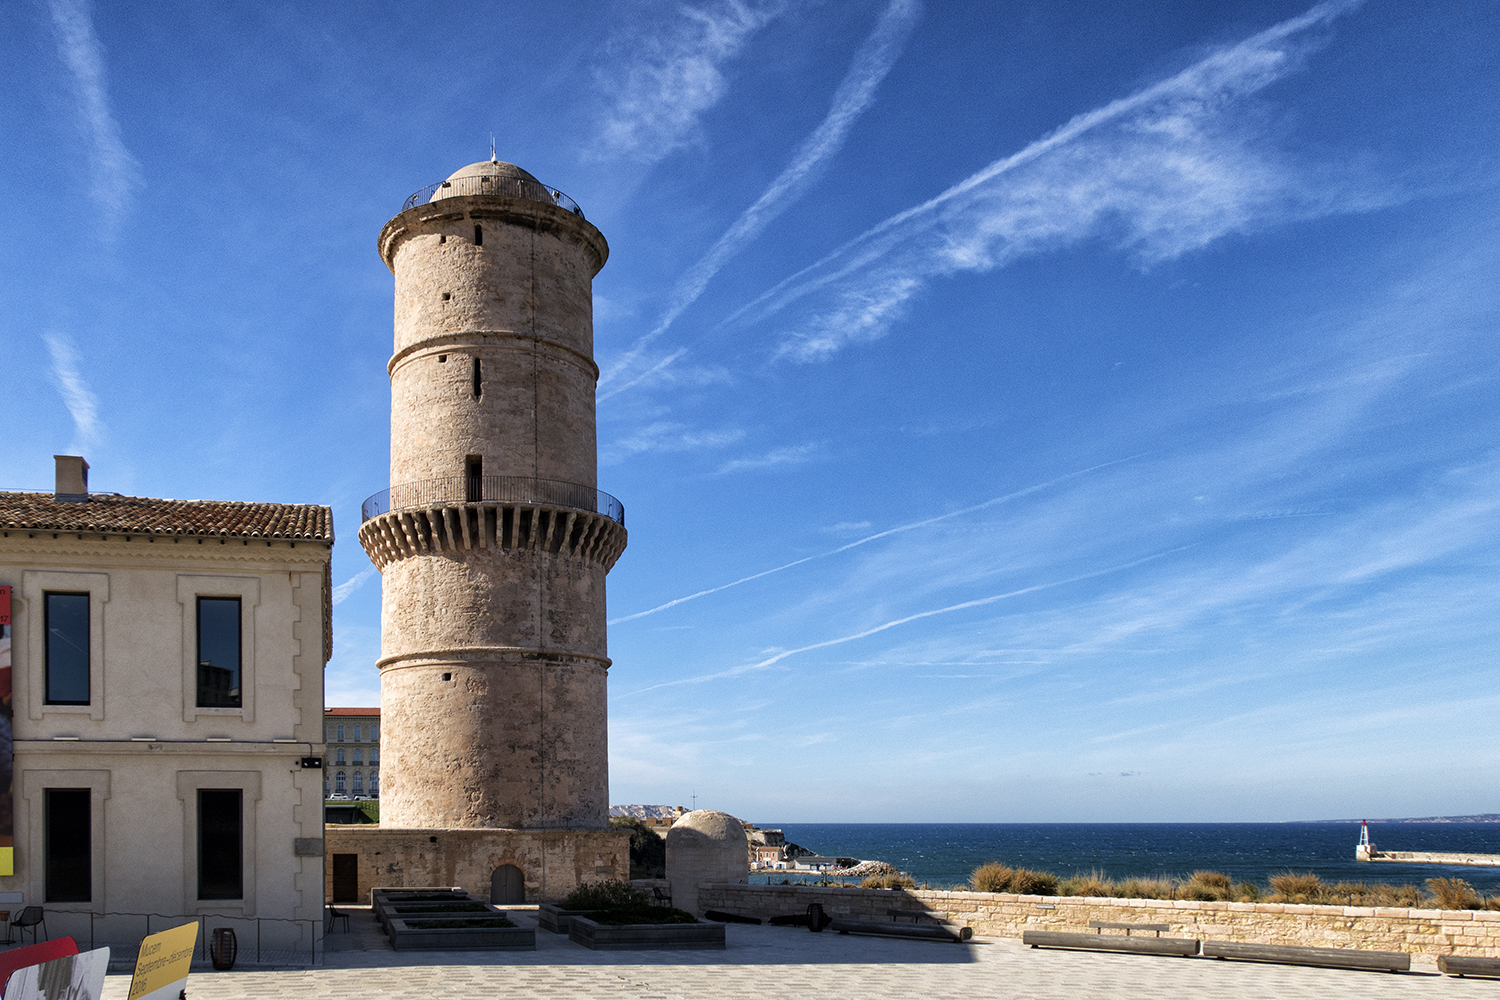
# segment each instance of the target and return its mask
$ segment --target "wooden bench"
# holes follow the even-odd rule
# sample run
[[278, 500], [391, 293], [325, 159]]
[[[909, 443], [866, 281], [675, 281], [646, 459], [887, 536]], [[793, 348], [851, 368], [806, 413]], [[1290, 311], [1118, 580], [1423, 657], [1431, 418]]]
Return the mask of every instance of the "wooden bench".
[[1409, 954], [1349, 949], [1320, 948], [1219, 941], [1204, 941], [1202, 951], [1203, 957], [1210, 958], [1374, 971], [1404, 972], [1410, 970], [1410, 958]]
[[1492, 977], [1500, 977], [1500, 958], [1492, 958], [1448, 955], [1439, 957], [1437, 961], [1439, 972], [1450, 976], [1461, 977], [1470, 975]]
[[945, 923], [908, 923], [847, 918], [836, 918], [827, 926], [843, 935], [851, 933], [960, 943], [971, 940], [973, 928]]
[[1170, 930], [1170, 924], [1148, 924], [1104, 921], [1090, 921], [1088, 926], [1101, 934], [1103, 929], [1123, 929], [1128, 937], [1132, 930], [1147, 931], [1153, 931], [1158, 938], [1162, 932]]
[[1200, 941], [1193, 939], [1132, 937], [1128, 935], [1104, 935], [1096, 931], [1092, 933], [1078, 933], [1035, 930], [1024, 930], [1022, 939], [1024, 944], [1032, 948], [1053, 948], [1191, 957], [1197, 954]]

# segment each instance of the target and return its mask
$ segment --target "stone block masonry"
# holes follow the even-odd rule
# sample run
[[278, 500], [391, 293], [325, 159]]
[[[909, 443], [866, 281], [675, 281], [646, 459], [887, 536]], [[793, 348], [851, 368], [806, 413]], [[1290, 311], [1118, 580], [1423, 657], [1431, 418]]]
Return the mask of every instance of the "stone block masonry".
[[[460, 887], [484, 901], [520, 902], [492, 899], [496, 871], [511, 865], [521, 871], [525, 903], [557, 902], [584, 882], [629, 877], [629, 831], [620, 830], [394, 829], [369, 826], [326, 826], [325, 860], [329, 902], [367, 902], [374, 887]], [[355, 900], [335, 900], [332, 895], [339, 858], [355, 857], [357, 888]]]
[[1172, 900], [1128, 900], [1088, 897], [1056, 897], [936, 890], [877, 890], [800, 886], [703, 883], [698, 887], [699, 906], [762, 918], [804, 912], [810, 903], [819, 902], [830, 916], [885, 920], [887, 908], [922, 909], [947, 913], [951, 922], [970, 925], [979, 936], [1020, 937], [1024, 929], [1089, 933], [1089, 921], [1169, 924], [1167, 936], [1280, 945], [1389, 951], [1435, 958], [1444, 955], [1500, 957], [1500, 912], [1268, 903], [1239, 903]]

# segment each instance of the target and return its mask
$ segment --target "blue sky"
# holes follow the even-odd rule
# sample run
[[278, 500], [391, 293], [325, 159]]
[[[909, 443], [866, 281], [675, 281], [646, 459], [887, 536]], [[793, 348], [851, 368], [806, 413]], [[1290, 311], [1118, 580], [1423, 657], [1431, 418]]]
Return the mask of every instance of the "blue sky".
[[1500, 520], [1497, 143], [1500, 10], [1487, 3], [830, 3], [395, 4], [219, 5], [38, 0], [8, 6], [0, 42], [0, 386], [6, 429], [0, 488], [49, 488], [53, 453], [85, 453], [96, 489], [141, 495], [329, 503], [335, 510], [336, 651], [327, 673], [330, 705], [378, 700], [379, 581], [356, 542], [360, 500], [387, 485], [392, 285], [374, 238], [409, 193], [497, 150], [579, 201], [612, 246], [595, 288], [601, 487], [625, 501], [631, 546], [609, 577], [611, 800], [711, 805], [759, 821], [1255, 820], [1497, 811]]

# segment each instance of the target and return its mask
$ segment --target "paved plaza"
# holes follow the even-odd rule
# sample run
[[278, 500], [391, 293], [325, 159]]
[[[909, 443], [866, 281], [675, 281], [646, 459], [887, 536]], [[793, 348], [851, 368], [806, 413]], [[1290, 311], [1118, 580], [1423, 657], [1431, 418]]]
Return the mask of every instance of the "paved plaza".
[[[535, 953], [395, 952], [384, 946], [368, 910], [353, 909], [350, 932], [333, 934], [321, 967], [219, 971], [195, 968], [187, 986], [190, 1000], [238, 1000], [242, 998], [428, 998], [490, 1000], [498, 996], [616, 999], [754, 997], [770, 1000], [836, 1000], [885, 997], [915, 1000], [1001, 997], [1015, 1000], [1090, 997], [1315, 998], [1321, 1000], [1445, 997], [1500, 998], [1500, 981], [1441, 977], [1432, 963], [1418, 960], [1411, 974], [1371, 973], [1205, 960], [1028, 949], [1014, 938], [978, 939], [962, 945], [810, 932], [799, 928], [728, 925], [728, 950], [707, 952], [592, 952], [548, 932], [538, 931]], [[130, 976], [113, 975], [106, 982], [104, 1000], [126, 1000]]]

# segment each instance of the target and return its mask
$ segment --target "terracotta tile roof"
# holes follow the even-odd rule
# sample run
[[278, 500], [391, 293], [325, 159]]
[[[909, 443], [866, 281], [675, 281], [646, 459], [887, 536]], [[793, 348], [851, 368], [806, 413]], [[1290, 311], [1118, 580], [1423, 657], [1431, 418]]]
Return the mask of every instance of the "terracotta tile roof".
[[0, 492], [0, 530], [28, 530], [124, 534], [180, 535], [326, 541], [332, 544], [334, 537], [331, 508], [319, 505], [199, 500], [171, 500], [91, 493], [85, 502], [58, 502], [51, 493]]
[[380, 708], [336, 708], [325, 708], [325, 716], [380, 716]]

